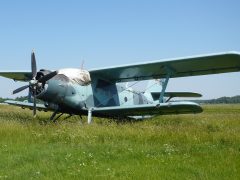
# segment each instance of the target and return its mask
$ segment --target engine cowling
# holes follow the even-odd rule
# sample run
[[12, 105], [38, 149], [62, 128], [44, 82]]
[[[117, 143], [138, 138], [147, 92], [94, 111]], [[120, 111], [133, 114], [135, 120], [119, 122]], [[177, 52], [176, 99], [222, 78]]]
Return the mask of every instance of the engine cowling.
[[[37, 83], [36, 90], [36, 94], [37, 98], [41, 93], [43, 93], [47, 87], [48, 82], [42, 83], [38, 82], [40, 83]], [[36, 79], [37, 80], [38, 80], [42, 77], [52, 72], [53, 71], [42, 69], [41, 70], [37, 72]], [[31, 87], [29, 87], [31, 95], [33, 95], [34, 91], [33, 87], [29, 86]]]

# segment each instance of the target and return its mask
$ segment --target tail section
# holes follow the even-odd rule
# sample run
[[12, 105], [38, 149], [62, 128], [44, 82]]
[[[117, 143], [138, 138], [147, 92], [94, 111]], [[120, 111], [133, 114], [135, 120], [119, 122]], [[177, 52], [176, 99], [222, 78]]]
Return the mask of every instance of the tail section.
[[[149, 81], [146, 87], [146, 89], [144, 93], [145, 97], [150, 101], [155, 102], [159, 101], [160, 96], [162, 88], [161, 84], [161, 80], [152, 80], [150, 81]], [[164, 102], [168, 102], [169, 101], [173, 98], [193, 98], [202, 97], [202, 95], [198, 93], [192, 92], [165, 92], [164, 95]]]

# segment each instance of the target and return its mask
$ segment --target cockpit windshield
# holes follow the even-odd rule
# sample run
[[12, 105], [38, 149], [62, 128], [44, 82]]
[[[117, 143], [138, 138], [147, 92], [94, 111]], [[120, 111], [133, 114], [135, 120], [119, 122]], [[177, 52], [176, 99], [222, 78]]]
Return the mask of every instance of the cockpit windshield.
[[87, 70], [77, 69], [62, 69], [61, 71], [60, 69], [58, 74], [62, 74], [69, 78], [69, 79], [72, 83], [76, 83], [82, 86], [86, 86], [90, 84], [91, 82], [91, 80], [89, 72]]

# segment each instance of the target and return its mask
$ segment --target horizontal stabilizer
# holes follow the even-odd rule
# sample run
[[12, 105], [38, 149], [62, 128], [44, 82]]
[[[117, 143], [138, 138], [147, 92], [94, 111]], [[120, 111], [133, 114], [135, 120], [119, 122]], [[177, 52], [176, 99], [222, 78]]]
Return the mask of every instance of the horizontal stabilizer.
[[[190, 92], [165, 92], [164, 95], [164, 97], [169, 97], [170, 99], [176, 97], [202, 97], [202, 95], [198, 93]], [[159, 100], [160, 96], [160, 92], [151, 92], [151, 96], [152, 95], [154, 101]]]

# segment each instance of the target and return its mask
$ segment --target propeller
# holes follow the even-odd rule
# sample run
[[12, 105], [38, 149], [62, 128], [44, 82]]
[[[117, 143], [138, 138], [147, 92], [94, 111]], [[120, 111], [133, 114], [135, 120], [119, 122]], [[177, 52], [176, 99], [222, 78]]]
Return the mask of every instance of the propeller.
[[36, 53], [32, 52], [31, 57], [31, 66], [32, 78], [29, 82], [29, 85], [26, 85], [16, 89], [16, 90], [13, 91], [13, 94], [16, 94], [28, 88], [31, 90], [32, 90], [33, 100], [33, 112], [34, 118], [36, 115], [36, 101], [37, 89], [42, 87], [42, 84], [46, 84], [45, 83], [56, 75], [57, 75], [58, 71], [56, 71], [50, 72], [50, 73], [40, 77], [41, 78], [36, 79], [37, 77], [37, 68], [35, 54]]

